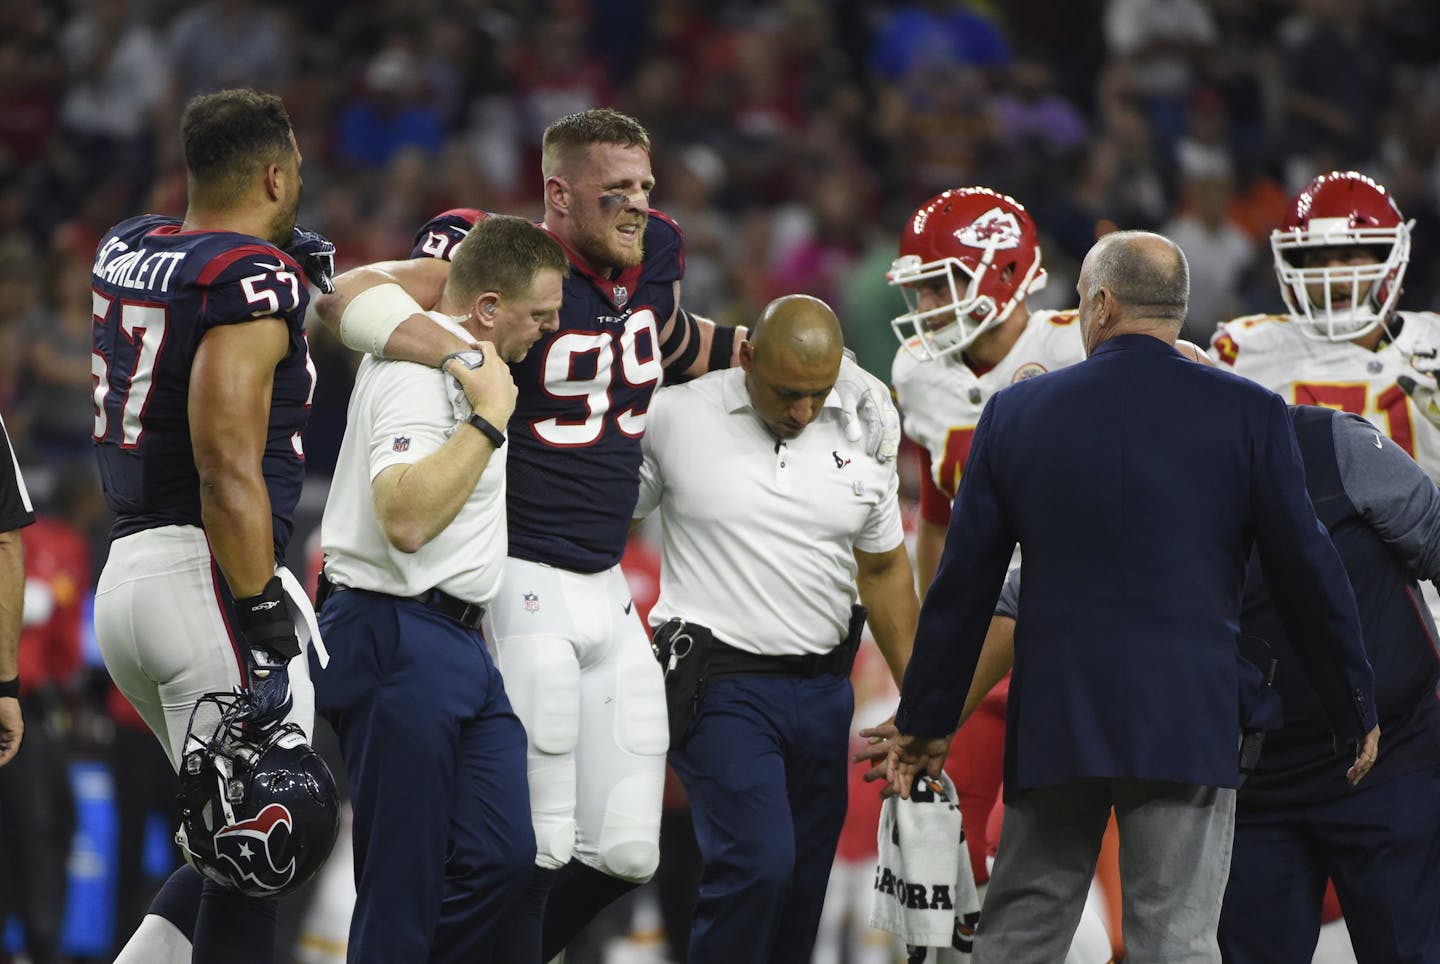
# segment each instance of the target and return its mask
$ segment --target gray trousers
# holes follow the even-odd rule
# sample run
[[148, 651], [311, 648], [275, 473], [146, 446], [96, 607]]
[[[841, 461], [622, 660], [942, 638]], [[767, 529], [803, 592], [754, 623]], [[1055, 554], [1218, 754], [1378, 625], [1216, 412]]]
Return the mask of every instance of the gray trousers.
[[1114, 807], [1119, 831], [1126, 964], [1197, 964], [1221, 961], [1216, 935], [1222, 899], [1229, 871], [1234, 827], [1235, 791], [1180, 783], [1122, 779], [1089, 779], [1020, 792], [1006, 808], [996, 861], [982, 909], [974, 950], [973, 964], [1056, 964], [1065, 960], [1095, 868], [1110, 809]]

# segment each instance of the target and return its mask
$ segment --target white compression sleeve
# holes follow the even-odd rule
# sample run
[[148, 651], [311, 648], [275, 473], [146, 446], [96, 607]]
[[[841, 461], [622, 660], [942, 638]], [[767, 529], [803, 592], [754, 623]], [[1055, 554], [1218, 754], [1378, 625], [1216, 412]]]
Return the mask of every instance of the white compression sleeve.
[[383, 358], [385, 345], [396, 328], [411, 315], [423, 313], [423, 308], [397, 283], [385, 283], [368, 289], [351, 299], [341, 318], [340, 335], [342, 342], [349, 348]]

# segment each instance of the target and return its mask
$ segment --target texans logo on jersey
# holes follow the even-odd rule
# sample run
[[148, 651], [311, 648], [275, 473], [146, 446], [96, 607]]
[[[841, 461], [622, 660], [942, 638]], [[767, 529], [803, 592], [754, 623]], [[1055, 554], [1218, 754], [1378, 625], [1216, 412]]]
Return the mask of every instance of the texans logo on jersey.
[[242, 877], [267, 890], [282, 890], [291, 880], [297, 870], [293, 855], [283, 867], [276, 867], [274, 856], [275, 852], [283, 852], [293, 830], [293, 819], [287, 808], [281, 804], [268, 804], [255, 818], [219, 828], [214, 835], [215, 852], [235, 867]]

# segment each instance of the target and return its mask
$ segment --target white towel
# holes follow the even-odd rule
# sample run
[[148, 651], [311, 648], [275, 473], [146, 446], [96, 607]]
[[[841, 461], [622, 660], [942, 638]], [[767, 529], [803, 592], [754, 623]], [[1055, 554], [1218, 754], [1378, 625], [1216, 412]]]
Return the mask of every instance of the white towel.
[[971, 959], [974, 929], [979, 917], [980, 903], [974, 882], [955, 786], [947, 775], [942, 775], [938, 788], [922, 773], [907, 801], [893, 796], [883, 804], [878, 831], [878, 857], [870, 925], [897, 935], [909, 946], [910, 961], [943, 964], [963, 964]]
[[287, 610], [296, 628], [297, 636], [302, 648], [302, 658], [304, 648], [307, 644], [315, 648], [319, 665], [323, 668], [327, 666], [329, 659], [328, 652], [322, 640], [313, 606], [306, 592], [294, 575], [283, 565], [276, 570], [287, 596]]

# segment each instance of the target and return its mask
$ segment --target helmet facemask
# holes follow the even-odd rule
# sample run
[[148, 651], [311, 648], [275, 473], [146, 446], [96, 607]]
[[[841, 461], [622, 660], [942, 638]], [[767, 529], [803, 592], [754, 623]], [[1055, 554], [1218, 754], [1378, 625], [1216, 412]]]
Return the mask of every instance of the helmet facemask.
[[[994, 266], [995, 249], [986, 250], [973, 272], [963, 261], [953, 258], [923, 264], [916, 254], [896, 258], [887, 276], [889, 284], [900, 287], [908, 312], [891, 320], [892, 329], [910, 354], [919, 360], [934, 360], [965, 350], [982, 335], [1006, 321], [1027, 293], [1042, 288], [1047, 279], [1044, 269], [1038, 269], [1028, 286], [1022, 284], [1014, 297], [999, 306], [993, 297], [983, 293], [988, 276], [997, 270]], [[920, 289], [936, 279], [943, 279], [949, 298], [935, 307], [922, 310], [919, 305]]]
[[[1312, 339], [1339, 342], [1361, 337], [1388, 320], [1397, 302], [1410, 251], [1410, 231], [1414, 221], [1390, 227], [1352, 227], [1346, 218], [1312, 218], [1305, 229], [1272, 232], [1271, 238], [1274, 266], [1285, 304], [1301, 332]], [[1306, 252], [1331, 247], [1372, 249], [1382, 253], [1375, 262], [1308, 267], [1301, 263]], [[1311, 294], [1309, 286], [1319, 287], [1319, 299]]]

